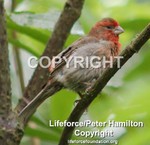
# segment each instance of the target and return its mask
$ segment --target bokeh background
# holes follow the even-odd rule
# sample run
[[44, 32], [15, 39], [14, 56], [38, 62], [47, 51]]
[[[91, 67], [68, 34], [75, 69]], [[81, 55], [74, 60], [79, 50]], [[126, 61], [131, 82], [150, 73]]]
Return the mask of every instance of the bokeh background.
[[[144, 122], [144, 128], [138, 128], [125, 127], [119, 128], [113, 128], [115, 135], [113, 139], [117, 139], [119, 141], [119, 145], [150, 145], [150, 68], [150, 41], [143, 46], [142, 50], [132, 57], [110, 81], [99, 96], [95, 99], [88, 109], [88, 111], [82, 116], [81, 120], [89, 119], [93, 121], [108, 121], [109, 119], [117, 121], [125, 121], [127, 120], [140, 121]], [[22, 97], [22, 92], [30, 79], [34, 70], [30, 68], [27, 63], [29, 57], [34, 56], [39, 57], [42, 53], [49, 38], [53, 30], [55, 24], [64, 6], [65, 0], [4, 0], [7, 13], [7, 23], [8, 33], [11, 71], [13, 102], [14, 108], [17, 103], [19, 98]], [[120, 25], [124, 28], [125, 32], [121, 35], [120, 40], [123, 50], [150, 21], [150, 15], [149, 11], [150, 5], [150, 1], [148, 0], [85, 0], [85, 2], [80, 19], [76, 22], [66, 43], [64, 48], [80, 37], [86, 34], [93, 25], [97, 21], [104, 17], [111, 17], [119, 21]], [[49, 120], [59, 120], [63, 121], [66, 120], [74, 107], [74, 101], [78, 98], [77, 94], [69, 90], [64, 89], [45, 101], [38, 109], [37, 111], [31, 119], [25, 131], [25, 135], [20, 145], [54, 145], [58, 143], [63, 128], [58, 127], [50, 128], [48, 125]], [[73, 136], [72, 139], [86, 139], [79, 137]], [[93, 130], [93, 128], [81, 128], [84, 130]], [[101, 130], [105, 130], [107, 128], [98, 128]]]

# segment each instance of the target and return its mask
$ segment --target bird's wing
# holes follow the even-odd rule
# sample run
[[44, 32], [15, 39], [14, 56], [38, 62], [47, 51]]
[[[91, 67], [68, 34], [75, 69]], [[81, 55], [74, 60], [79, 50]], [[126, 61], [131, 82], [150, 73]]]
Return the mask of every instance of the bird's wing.
[[[56, 71], [57, 70], [63, 67], [66, 63], [66, 61], [62, 58], [65, 57], [66, 59], [70, 57], [68, 56], [72, 56], [71, 55], [75, 50], [84, 45], [91, 42], [97, 42], [99, 41], [96, 37], [86, 36], [84, 37], [83, 37], [74, 42], [73, 44], [66, 49], [64, 50], [55, 57], [60, 57], [62, 61], [59, 63], [55, 63], [53, 60], [55, 59], [52, 59], [52, 62], [49, 68], [50, 74], [53, 75]], [[56, 64], [53, 64], [54, 63]]]
[[[53, 75], [56, 71], [57, 70], [59, 69], [66, 64], [66, 61], [62, 58], [64, 57], [67, 59], [73, 52], [76, 48], [77, 50], [77, 47], [74, 47], [73, 45], [71, 46], [70, 46], [66, 49], [64, 50], [59, 54], [55, 57], [53, 57], [52, 62], [49, 68], [50, 74]], [[60, 63], [56, 63], [58, 57], [60, 57], [61, 58], [61, 62]]]

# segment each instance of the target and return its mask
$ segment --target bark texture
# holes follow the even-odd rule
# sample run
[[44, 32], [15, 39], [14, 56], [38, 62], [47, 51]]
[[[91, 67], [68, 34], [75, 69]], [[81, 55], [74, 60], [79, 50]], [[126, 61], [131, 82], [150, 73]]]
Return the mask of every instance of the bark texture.
[[18, 122], [18, 118], [16, 114], [14, 112], [13, 114], [11, 103], [11, 88], [9, 67], [8, 46], [6, 29], [5, 14], [5, 12], [3, 6], [3, 0], [0, 0], [0, 145], [18, 145], [23, 134], [21, 127]]

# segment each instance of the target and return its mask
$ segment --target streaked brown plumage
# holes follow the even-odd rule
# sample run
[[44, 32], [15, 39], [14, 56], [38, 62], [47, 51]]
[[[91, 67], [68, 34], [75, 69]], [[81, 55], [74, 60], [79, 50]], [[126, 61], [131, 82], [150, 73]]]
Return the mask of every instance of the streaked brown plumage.
[[[69, 57], [73, 57], [80, 56], [84, 58], [84, 60], [87, 56], [90, 57], [96, 56], [101, 57], [106, 57], [108, 61], [110, 56], [116, 56], [119, 54], [120, 50], [119, 36], [123, 31], [124, 30], [120, 27], [118, 22], [111, 18], [106, 18], [96, 23], [90, 31], [88, 35], [83, 37], [76, 41], [70, 46], [62, 52], [57, 55], [61, 57], [61, 58], [66, 57], [69, 59]], [[78, 68], [74, 68], [74, 63], [72, 60], [70, 63], [70, 67], [66, 69], [66, 63], [55, 65], [55, 68], [52, 68], [52, 66], [50, 66], [50, 72], [55, 80], [59, 82], [65, 87], [73, 90], [77, 92], [83, 92], [91, 86], [95, 81], [102, 73], [102, 72], [106, 69], [102, 67], [98, 68], [91, 68], [93, 67], [86, 68], [82, 68], [79, 66]], [[85, 63], [87, 62], [82, 62]]]
[[[59, 54], [57, 56], [68, 59], [71, 57], [81, 56], [81, 57], [85, 58], [88, 56], [89, 58], [95, 56], [102, 57], [106, 57], [107, 60], [109, 60], [111, 55], [113, 57], [118, 55], [120, 51], [119, 34], [123, 33], [124, 31], [119, 25], [119, 23], [115, 20], [111, 18], [105, 18], [95, 24], [87, 35], [79, 39], [72, 44], [66, 49]], [[44, 94], [51, 91], [50, 87], [52, 82], [58, 82], [63, 86], [70, 89], [75, 91], [76, 92], [81, 96], [83, 92], [87, 91], [91, 86], [96, 81], [98, 77], [100, 77], [105, 68], [91, 68], [93, 67], [86, 68], [82, 68], [79, 66], [76, 68], [72, 67], [74, 66], [74, 63], [71, 59], [70, 63], [70, 67], [68, 68], [67, 69], [66, 64], [64, 60], [60, 63], [54, 65], [55, 67], [50, 66], [49, 70], [50, 72], [50, 78], [45, 86], [39, 93], [19, 114], [19, 116], [24, 115], [24, 117], [27, 112], [32, 108], [32, 110], [36, 109], [40, 103], [39, 104], [39, 100], [43, 100], [42, 98]], [[83, 61], [84, 66], [85, 65], [85, 61]]]

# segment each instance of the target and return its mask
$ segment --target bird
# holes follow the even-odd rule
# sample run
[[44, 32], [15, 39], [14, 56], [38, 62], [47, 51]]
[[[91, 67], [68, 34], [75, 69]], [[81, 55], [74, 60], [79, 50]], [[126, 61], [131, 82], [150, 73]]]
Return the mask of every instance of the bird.
[[[88, 93], [88, 92], [96, 81], [99, 78], [109, 65], [107, 65], [104, 69], [101, 65], [101, 67], [92, 67], [90, 63], [89, 65], [90, 59], [94, 57], [93, 61], [93, 65], [97, 64], [99, 60], [99, 62], [103, 62], [102, 56], [103, 58], [104, 56], [106, 60], [110, 60], [110, 57], [118, 56], [120, 52], [121, 45], [119, 41], [119, 35], [123, 33], [124, 29], [120, 26], [119, 22], [112, 18], [103, 18], [94, 25], [91, 29], [87, 35], [80, 38], [74, 42], [67, 48], [58, 54], [57, 56], [53, 57], [52, 62], [49, 68], [50, 77], [47, 83], [44, 87], [35, 98], [28, 103], [19, 114], [19, 116], [29, 111], [29, 108], [34, 107], [36, 108], [39, 100], [46, 91], [48, 92], [48, 90], [53, 82], [58, 82], [65, 88], [67, 88], [74, 91], [78, 93], [81, 98], [83, 97], [85, 92]], [[58, 63], [58, 58], [62, 61]], [[78, 59], [74, 58], [80, 58], [80, 64]]]

